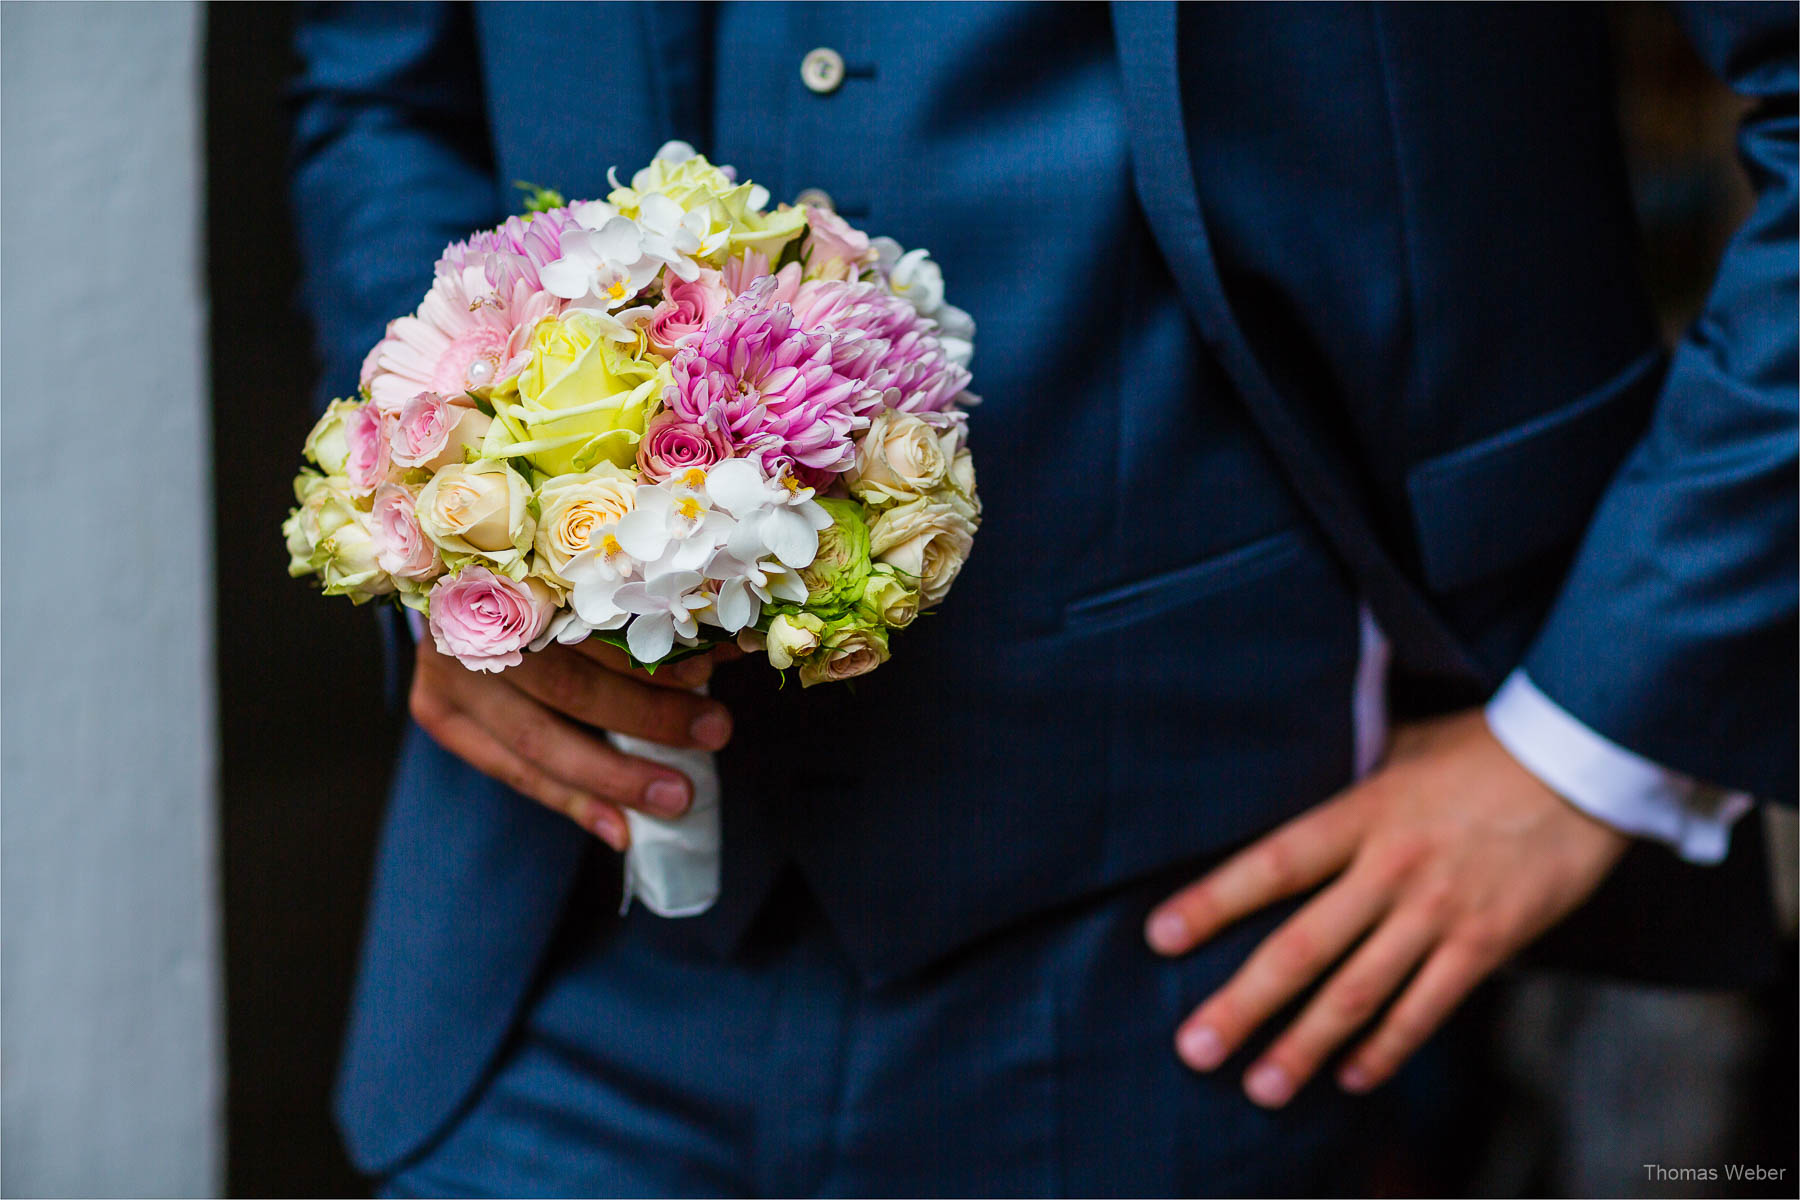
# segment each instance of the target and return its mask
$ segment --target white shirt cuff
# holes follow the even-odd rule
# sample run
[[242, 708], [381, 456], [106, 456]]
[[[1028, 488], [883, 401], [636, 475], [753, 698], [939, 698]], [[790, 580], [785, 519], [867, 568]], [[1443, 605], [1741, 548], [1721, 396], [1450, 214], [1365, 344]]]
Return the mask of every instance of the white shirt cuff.
[[1596, 733], [1543, 694], [1522, 670], [1515, 670], [1489, 703], [1484, 714], [1491, 732], [1507, 751], [1541, 781], [1583, 812], [1625, 833], [1664, 842], [1688, 862], [1715, 863], [1726, 857], [1731, 825], [1755, 805], [1748, 793], [1722, 791], [1652, 762]]

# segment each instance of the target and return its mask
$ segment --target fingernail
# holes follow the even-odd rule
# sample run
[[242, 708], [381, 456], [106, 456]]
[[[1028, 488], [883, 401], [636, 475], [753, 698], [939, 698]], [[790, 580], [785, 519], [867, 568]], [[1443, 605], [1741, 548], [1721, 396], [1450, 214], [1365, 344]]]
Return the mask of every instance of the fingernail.
[[1362, 1093], [1372, 1089], [1373, 1081], [1365, 1070], [1354, 1064], [1347, 1064], [1338, 1072], [1338, 1081], [1341, 1088], [1352, 1093]]
[[626, 829], [622, 818], [609, 809], [603, 809], [592, 820], [592, 831], [615, 850], [623, 850], [626, 836]]
[[669, 779], [660, 779], [651, 783], [646, 789], [644, 795], [644, 804], [647, 809], [659, 816], [670, 817], [679, 816], [688, 806], [687, 789], [681, 784]]
[[690, 729], [690, 734], [694, 742], [706, 749], [713, 750], [721, 749], [729, 740], [731, 732], [731, 724], [730, 719], [722, 708], [714, 707], [709, 709], [694, 721]]
[[1178, 1053], [1188, 1065], [1197, 1071], [1210, 1071], [1220, 1065], [1226, 1057], [1226, 1049], [1219, 1035], [1210, 1027], [1203, 1025], [1191, 1025], [1182, 1029], [1178, 1038]]
[[1255, 1067], [1247, 1074], [1244, 1084], [1246, 1093], [1256, 1103], [1265, 1107], [1278, 1107], [1286, 1103], [1293, 1094], [1294, 1086], [1286, 1071], [1277, 1064], [1265, 1063]]
[[1187, 923], [1180, 913], [1173, 910], [1164, 910], [1153, 915], [1147, 925], [1146, 938], [1153, 949], [1164, 954], [1179, 954], [1185, 947], [1189, 934]]

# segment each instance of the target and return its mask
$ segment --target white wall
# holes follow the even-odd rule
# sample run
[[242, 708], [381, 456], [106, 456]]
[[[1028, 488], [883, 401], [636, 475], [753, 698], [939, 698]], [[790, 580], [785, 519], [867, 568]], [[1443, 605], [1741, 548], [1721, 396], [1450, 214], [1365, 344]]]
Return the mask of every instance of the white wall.
[[208, 1195], [219, 1187], [221, 1086], [220, 977], [215, 874], [216, 813], [208, 410], [202, 291], [200, 89], [201, 6], [194, 3], [118, 5], [7, 3], [0, 11], [0, 443], [0, 721], [0, 1056], [0, 1190], [9, 1195]]

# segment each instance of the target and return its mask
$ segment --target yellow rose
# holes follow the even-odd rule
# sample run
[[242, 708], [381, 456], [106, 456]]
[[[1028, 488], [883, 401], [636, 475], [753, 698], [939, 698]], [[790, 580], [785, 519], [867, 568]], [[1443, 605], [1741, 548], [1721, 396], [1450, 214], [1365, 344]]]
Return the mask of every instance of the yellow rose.
[[530, 341], [531, 362], [517, 377], [510, 393], [493, 397], [498, 419], [486, 442], [486, 454], [527, 457], [539, 470], [551, 475], [578, 474], [605, 460], [623, 468], [632, 465], [648, 416], [668, 382], [666, 369], [653, 362], [632, 357], [627, 347], [604, 336], [594, 318], [579, 312], [538, 322]]
[[572, 557], [587, 549], [635, 505], [635, 483], [628, 472], [607, 462], [584, 474], [558, 476], [543, 483], [537, 491], [540, 513], [534, 543], [540, 561], [560, 586], [570, 586], [560, 573]]

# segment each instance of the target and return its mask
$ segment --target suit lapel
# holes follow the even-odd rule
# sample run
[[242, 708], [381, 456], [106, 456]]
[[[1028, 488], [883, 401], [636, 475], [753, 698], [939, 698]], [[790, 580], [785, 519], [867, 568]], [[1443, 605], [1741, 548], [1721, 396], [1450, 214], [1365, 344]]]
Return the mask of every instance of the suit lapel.
[[1487, 677], [1383, 548], [1354, 492], [1349, 471], [1312, 420], [1274, 386], [1244, 334], [1226, 298], [1200, 207], [1185, 125], [1177, 35], [1178, 5], [1170, 0], [1115, 0], [1112, 6], [1137, 189], [1145, 214], [1201, 337], [1231, 379], [1259, 432], [1410, 669], [1450, 680], [1487, 681]]

